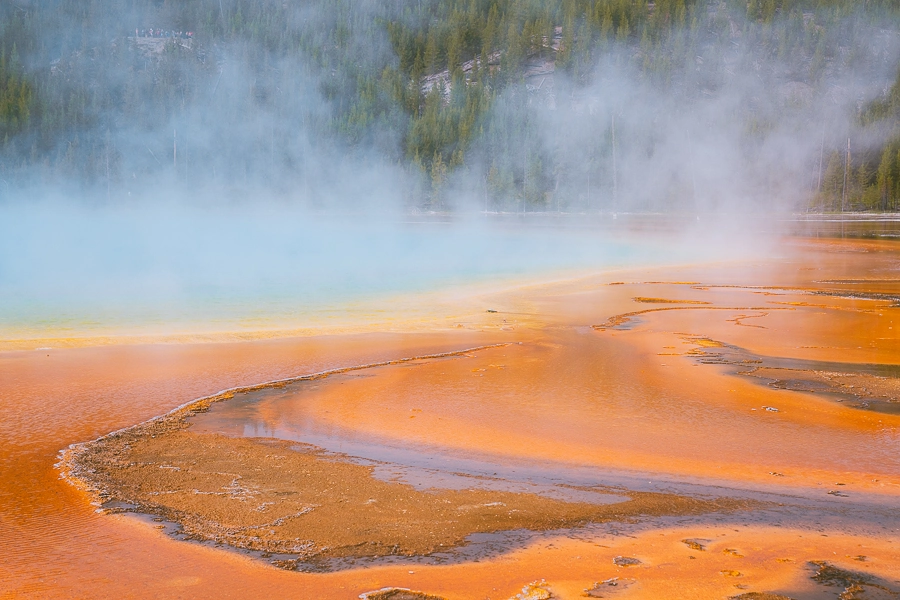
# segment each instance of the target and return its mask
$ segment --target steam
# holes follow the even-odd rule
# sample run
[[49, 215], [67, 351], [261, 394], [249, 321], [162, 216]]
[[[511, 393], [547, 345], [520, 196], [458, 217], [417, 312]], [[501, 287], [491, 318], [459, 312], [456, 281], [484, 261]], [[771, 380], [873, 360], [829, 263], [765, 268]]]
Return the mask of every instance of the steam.
[[[724, 34], [705, 31], [689, 64], [673, 66], [663, 79], [639, 70], [640, 52], [620, 45], [599, 58], [585, 85], [560, 72], [527, 78], [530, 85], [510, 87], [501, 94], [484, 128], [487, 133], [475, 142], [475, 157], [455, 181], [458, 190], [468, 190], [472, 205], [515, 211], [537, 205], [537, 210], [579, 212], [668, 212], [704, 215], [739, 214], [785, 215], [805, 211], [820, 188], [829, 152], [845, 148], [850, 137], [857, 155], [878, 150], [892, 132], [861, 125], [860, 114], [871, 101], [884, 97], [896, 77], [900, 53], [900, 36], [896, 30], [875, 29], [847, 17], [845, 29], [865, 29], [865, 42], [851, 47], [837, 39], [837, 56], [812, 85], [806, 82], [809, 62], [768, 57], [746, 40], [754, 25], [732, 22]], [[491, 167], [514, 173], [519, 194], [496, 194]], [[542, 179], [553, 194], [547, 199], [528, 194], [528, 179]]]
[[[900, 47], [897, 30], [877, 29], [863, 8], [819, 42], [830, 56], [772, 56], [760, 39], [766, 36], [792, 40], [815, 34], [810, 15], [783, 15], [768, 27], [745, 21], [725, 5], [700, 3], [692, 8], [690, 24], [669, 34], [672, 56], [691, 56], [686, 64], [656, 65], [671, 50], [643, 41], [609, 41], [593, 54], [594, 63], [566, 72], [546, 57], [526, 61], [525, 78], [500, 89], [466, 148], [463, 164], [450, 170], [451, 185], [436, 191], [429, 157], [422, 157], [425, 171], [415, 168], [403, 144], [409, 118], [383, 85], [362, 89], [398, 63], [381, 22], [402, 20], [410, 26], [425, 26], [404, 7], [368, 1], [269, 6], [270, 19], [286, 22], [285, 34], [306, 50], [287, 55], [235, 36], [218, 36], [219, 42], [135, 44], [131, 25], [191, 29], [185, 15], [171, 7], [132, 8], [101, 18], [93, 29], [73, 31], [59, 14], [56, 31], [47, 31], [32, 51], [21, 51], [26, 71], [68, 84], [66, 96], [49, 100], [70, 106], [79, 93], [107, 98], [54, 148], [39, 136], [11, 140], [23, 163], [0, 168], [0, 198], [47, 194], [47, 187], [89, 204], [156, 203], [160, 197], [194, 205], [270, 201], [335, 212], [407, 212], [411, 210], [584, 211], [788, 212], [803, 208], [821, 181], [822, 149], [842, 148], [849, 136], [865, 150], [884, 140], [857, 125], [861, 108], [884, 95], [896, 73]], [[217, 30], [241, 8], [228, 2], [185, 13]], [[12, 10], [45, 12], [54, 9], [19, 0]], [[121, 106], [142, 106], [135, 121], [123, 121]], [[563, 39], [545, 40], [559, 50]]]
[[398, 295], [473, 286], [491, 286], [539, 277], [561, 278], [602, 269], [697, 260], [699, 248], [673, 248], [664, 236], [638, 245], [608, 228], [599, 236], [597, 228], [562, 224], [407, 222], [312, 215], [302, 208], [238, 206], [216, 210], [178, 206], [103, 208], [71, 206], [58, 201], [3, 208], [0, 231], [0, 340], [131, 334], [179, 334], [197, 332], [280, 330], [332, 325], [363, 314], [376, 321], [396, 312]]
[[[210, 322], [229, 328], [257, 314], [285, 322], [359, 300], [471, 281], [697, 259], [705, 252], [676, 240], [622, 239], [626, 214], [687, 214], [685, 236], [718, 227], [735, 254], [760, 251], [759, 226], [747, 227], [747, 215], [783, 214], [805, 209], [821, 180], [826, 151], [852, 137], [862, 152], [882, 142], [884, 133], [860, 126], [860, 109], [889, 90], [900, 58], [900, 38], [895, 30], [871, 29], [863, 47], [832, 39], [835, 52], [812, 85], [804, 82], [812, 65], [760, 54], [752, 23], [694, 16], [705, 24], [671, 35], [697, 48], [688, 64], [671, 66], [664, 78], [638, 68], [651, 53], [633, 43], [611, 42], [581, 69], [529, 76], [498, 91], [467, 147], [465, 158], [436, 193], [431, 173], [412, 164], [402, 141], [408, 117], [400, 107], [372, 115], [360, 101], [360, 77], [397, 64], [384, 30], [372, 25], [381, 18], [412, 19], [395, 4], [357, 1], [273, 5], [273, 15], [317, 54], [287, 57], [246, 41], [167, 48], [161, 56], [134, 51], [122, 30], [160, 25], [188, 29], [169, 8], [124, 11], [91, 30], [70, 32], [63, 21], [20, 59], [28, 73], [68, 79], [69, 91], [110, 95], [105, 111], [88, 115], [62, 146], [44, 148], [39, 137], [10, 140], [21, 162], [0, 165], [0, 337], [42, 337], [52, 332], [133, 325]], [[174, 95], [153, 99], [134, 122], [121, 122], [116, 102], [138, 102], [130, 85], [141, 78], [165, 78]], [[556, 213], [562, 217], [519, 227], [493, 213]], [[867, 27], [871, 20], [849, 15], [844, 30]], [[436, 210], [452, 212], [452, 223], [420, 216]], [[30, 0], [17, 0], [12, 10], [43, 10]], [[344, 34], [339, 48], [326, 33], [339, 30]]]

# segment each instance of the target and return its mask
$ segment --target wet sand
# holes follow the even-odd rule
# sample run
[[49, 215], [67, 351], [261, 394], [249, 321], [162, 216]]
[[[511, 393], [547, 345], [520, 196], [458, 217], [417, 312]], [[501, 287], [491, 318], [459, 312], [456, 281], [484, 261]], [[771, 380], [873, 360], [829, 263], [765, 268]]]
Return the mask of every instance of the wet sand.
[[[836, 597], [846, 588], [814, 579], [822, 563], [870, 578], [856, 597], [890, 597], [899, 590], [900, 416], [862, 405], [857, 387], [889, 406], [897, 401], [891, 367], [900, 364], [895, 328], [900, 246], [891, 242], [787, 241], [782, 258], [604, 274], [575, 281], [530, 286], [478, 298], [486, 312], [455, 319], [461, 327], [429, 334], [349, 335], [222, 344], [137, 345], [0, 353], [3, 471], [0, 594], [57, 597], [238, 597], [284, 594], [314, 598], [346, 598], [387, 587], [408, 588], [443, 598], [511, 598], [533, 581], [554, 597], [723, 598], [758, 591], [800, 598]], [[264, 559], [182, 540], [132, 515], [95, 512], [92, 495], [61, 480], [53, 466], [61, 449], [143, 421], [218, 390], [344, 367], [454, 351], [496, 343], [508, 344], [453, 356], [378, 367], [274, 390], [248, 391], [214, 405], [158, 438], [141, 438], [141, 462], [170, 461], [152, 477], [122, 476], [146, 495], [175, 490], [171, 475], [191, 472], [186, 464], [171, 464], [190, 447], [210, 450], [202, 468], [243, 452], [285, 456], [321, 473], [320, 493], [329, 461], [359, 487], [418, 504], [425, 493], [457, 507], [481, 504], [482, 529], [469, 522], [444, 538], [457, 545], [468, 529], [476, 533], [454, 553], [436, 557], [423, 534], [392, 562], [366, 554], [327, 573], [303, 573], [274, 568]], [[610, 519], [609, 505], [554, 496], [552, 486], [580, 486], [621, 496], [735, 502], [696, 510], [627, 510]], [[522, 514], [511, 532], [497, 523], [494, 502], [521, 503]], [[209, 507], [192, 499], [163, 516], [184, 522]], [[227, 496], [231, 478], [204, 482], [224, 503], [260, 507]], [[482, 477], [495, 468], [499, 484], [459, 489], [458, 479]], [[722, 348], [740, 349], [724, 360], [710, 360]], [[256, 487], [289, 492], [262, 478]], [[771, 382], [806, 380], [805, 389]], [[296, 530], [271, 541], [302, 538]]]

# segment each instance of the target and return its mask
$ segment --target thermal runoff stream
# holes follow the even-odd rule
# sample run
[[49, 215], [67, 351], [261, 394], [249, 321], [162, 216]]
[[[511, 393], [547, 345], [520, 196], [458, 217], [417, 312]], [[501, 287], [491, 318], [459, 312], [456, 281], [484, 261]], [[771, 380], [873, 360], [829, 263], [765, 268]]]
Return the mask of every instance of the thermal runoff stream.
[[[119, 229], [96, 246], [121, 248], [118, 265], [98, 264], [68, 253], [57, 261], [34, 246], [23, 251], [45, 270], [29, 273], [5, 253], [4, 298], [46, 298], [39, 312], [23, 299], [3, 304], [0, 362], [0, 583], [3, 597], [263, 597], [404, 599], [621, 598], [900, 598], [900, 243], [888, 237], [835, 238], [834, 224], [788, 236], [783, 230], [739, 244], [706, 225], [679, 228], [624, 218], [615, 225], [505, 224], [476, 231], [446, 223], [408, 223], [376, 235], [334, 225], [304, 228], [295, 239], [286, 223], [186, 235], [162, 250]], [[288, 248], [298, 256], [321, 256], [315, 271], [291, 271], [291, 261], [265, 262]]]

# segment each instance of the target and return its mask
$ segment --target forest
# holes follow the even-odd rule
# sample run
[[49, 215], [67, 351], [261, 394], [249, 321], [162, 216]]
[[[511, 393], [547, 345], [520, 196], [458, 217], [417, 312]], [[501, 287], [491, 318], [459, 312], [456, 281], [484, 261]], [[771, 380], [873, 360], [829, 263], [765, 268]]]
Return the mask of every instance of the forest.
[[80, 193], [108, 203], [184, 195], [237, 198], [263, 194], [328, 207], [347, 194], [382, 193], [412, 210], [447, 211], [466, 206], [488, 211], [586, 212], [711, 210], [725, 206], [770, 210], [824, 212], [900, 210], [900, 5], [893, 0], [314, 0], [298, 3], [271, 0], [12, 0], [0, 6], [0, 199], [37, 186]]

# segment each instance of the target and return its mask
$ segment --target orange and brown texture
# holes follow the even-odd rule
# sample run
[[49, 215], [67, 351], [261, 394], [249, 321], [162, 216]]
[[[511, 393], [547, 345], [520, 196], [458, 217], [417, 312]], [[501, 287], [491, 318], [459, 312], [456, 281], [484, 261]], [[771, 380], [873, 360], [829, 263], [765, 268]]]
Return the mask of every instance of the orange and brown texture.
[[0, 353], [2, 381], [2, 591], [5, 597], [221, 597], [289, 595], [307, 598], [708, 598], [900, 598], [900, 413], [897, 391], [900, 351], [894, 328], [900, 326], [900, 244], [887, 241], [793, 240], [782, 257], [617, 272], [483, 293], [435, 320], [433, 331], [352, 334], [223, 343], [127, 344]]

